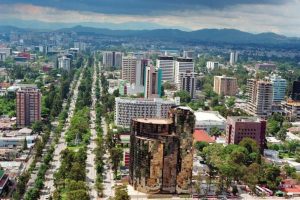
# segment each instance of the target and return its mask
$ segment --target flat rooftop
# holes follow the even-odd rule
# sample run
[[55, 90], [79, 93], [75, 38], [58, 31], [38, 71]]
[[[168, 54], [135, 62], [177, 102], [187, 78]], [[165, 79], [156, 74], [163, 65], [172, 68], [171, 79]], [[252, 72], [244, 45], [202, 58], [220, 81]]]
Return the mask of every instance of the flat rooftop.
[[172, 124], [172, 120], [170, 119], [153, 118], [136, 118], [132, 120], [134, 120], [134, 121], [142, 123], [151, 124]]
[[204, 121], [208, 122], [211, 121], [225, 123], [226, 119], [219, 114], [218, 112], [214, 111], [196, 111], [197, 112], [194, 112], [195, 117], [196, 115], [196, 121]]
[[260, 118], [256, 117], [240, 116], [232, 116], [227, 118], [230, 119], [236, 122], [260, 122], [261, 120]]

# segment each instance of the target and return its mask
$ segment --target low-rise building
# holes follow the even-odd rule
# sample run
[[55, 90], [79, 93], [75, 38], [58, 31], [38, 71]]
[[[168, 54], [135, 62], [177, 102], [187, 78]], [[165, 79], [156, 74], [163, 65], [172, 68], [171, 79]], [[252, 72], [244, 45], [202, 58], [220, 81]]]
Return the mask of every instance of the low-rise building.
[[300, 119], [300, 101], [295, 101], [291, 99], [287, 100], [286, 102], [282, 102], [282, 107], [283, 111], [288, 119], [291, 121], [299, 121]]
[[221, 130], [222, 131], [224, 131], [226, 126], [226, 119], [222, 116], [216, 111], [197, 111], [195, 112], [194, 113], [196, 118], [195, 125], [195, 129], [201, 130], [205, 130], [206, 132], [210, 132], [210, 129], [214, 127], [215, 127]]

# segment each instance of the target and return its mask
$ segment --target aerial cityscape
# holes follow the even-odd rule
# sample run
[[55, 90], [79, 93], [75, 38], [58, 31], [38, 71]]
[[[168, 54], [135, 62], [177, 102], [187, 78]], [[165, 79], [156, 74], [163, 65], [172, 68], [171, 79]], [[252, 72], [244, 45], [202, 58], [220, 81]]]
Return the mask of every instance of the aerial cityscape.
[[241, 199], [249, 200], [268, 199], [300, 199], [300, 0], [235, 0], [231, 1], [187, 0], [183, 1], [173, 0], [88, 0], [82, 1], [60, 0], [0, 0], [0, 200], [160, 200]]

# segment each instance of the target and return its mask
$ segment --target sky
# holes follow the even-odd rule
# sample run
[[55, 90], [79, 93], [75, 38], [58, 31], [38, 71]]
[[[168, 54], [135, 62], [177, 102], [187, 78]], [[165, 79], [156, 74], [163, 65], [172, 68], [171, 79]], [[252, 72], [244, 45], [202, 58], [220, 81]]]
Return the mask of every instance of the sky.
[[180, 28], [184, 30], [196, 30], [206, 28], [233, 28], [252, 33], [271, 32], [289, 36], [295, 36], [300, 37], [300, 0], [0, 0], [0, 25], [5, 21], [11, 21], [12, 25], [17, 25], [16, 20], [32, 21], [36, 20], [47, 23], [62, 23], [79, 24], [92, 23], [96, 24], [107, 23], [118, 24], [129, 23], [144, 24], [141, 28], [147, 27], [147, 24], [156, 25], [157, 27]]

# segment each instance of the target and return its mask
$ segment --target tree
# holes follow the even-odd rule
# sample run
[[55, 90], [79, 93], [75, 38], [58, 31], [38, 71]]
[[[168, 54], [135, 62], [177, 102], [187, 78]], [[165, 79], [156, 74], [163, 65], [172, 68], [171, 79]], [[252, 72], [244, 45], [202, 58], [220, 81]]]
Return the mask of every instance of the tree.
[[115, 176], [117, 176], [117, 172], [119, 167], [119, 165], [121, 161], [123, 156], [123, 152], [122, 148], [118, 147], [113, 147], [110, 151], [110, 155], [112, 163], [112, 168], [114, 171]]
[[201, 141], [199, 142], [198, 140], [195, 144], [195, 148], [200, 152], [202, 152], [203, 148], [209, 145], [207, 142]]
[[25, 136], [23, 143], [23, 150], [27, 150], [28, 149], [26, 137]]
[[277, 138], [283, 141], [285, 141], [285, 140], [287, 136], [287, 129], [283, 128], [282, 127], [276, 135]]
[[222, 132], [219, 128], [215, 127], [212, 127], [210, 130], [209, 134], [212, 136], [216, 136], [216, 137], [220, 136]]
[[130, 195], [129, 197], [126, 185], [122, 185], [120, 186], [116, 186], [115, 191], [115, 195], [114, 200], [130, 200]]
[[43, 123], [40, 121], [35, 121], [32, 125], [32, 131], [35, 133], [41, 133], [43, 130]]
[[235, 97], [229, 97], [226, 102], [227, 107], [229, 108], [233, 108], [235, 104]]
[[83, 200], [89, 200], [90, 198], [88, 193], [87, 190], [80, 189], [82, 190], [77, 190], [71, 191], [66, 193], [66, 200], [76, 200], [74, 199]]
[[174, 97], [180, 97], [180, 102], [186, 104], [190, 102], [191, 101], [191, 97], [189, 93], [190, 92], [184, 91], [186, 90], [182, 90], [180, 91], [179, 91], [175, 93], [174, 92]]
[[283, 168], [287, 176], [292, 176], [295, 172], [296, 174], [296, 170], [295, 167], [291, 167], [290, 165], [286, 164], [286, 166], [285, 164]]

